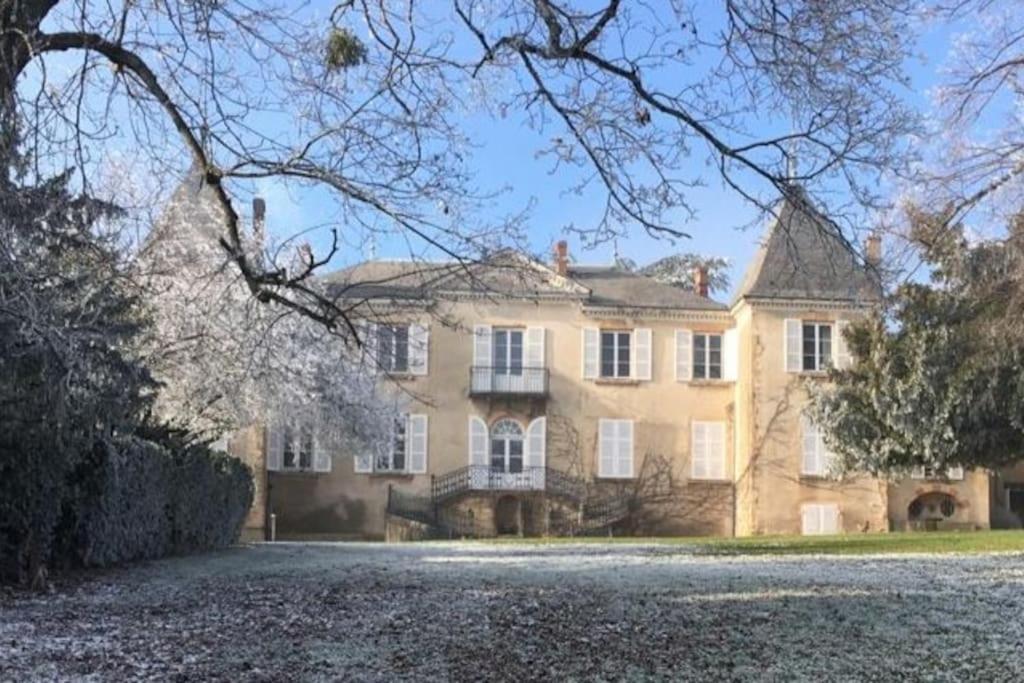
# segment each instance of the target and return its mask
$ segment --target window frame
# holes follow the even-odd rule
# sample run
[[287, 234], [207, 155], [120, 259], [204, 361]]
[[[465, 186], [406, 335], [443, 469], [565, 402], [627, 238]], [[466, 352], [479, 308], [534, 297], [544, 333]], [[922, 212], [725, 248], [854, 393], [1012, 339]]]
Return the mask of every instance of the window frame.
[[[385, 372], [399, 374], [411, 373], [411, 347], [410, 343], [411, 325], [404, 324], [377, 324], [376, 329], [376, 353], [378, 366]], [[399, 330], [404, 332], [404, 367], [397, 367], [397, 359], [403, 357], [399, 353], [399, 349], [403, 346]]]
[[[704, 332], [692, 331], [691, 336], [691, 367], [690, 374], [692, 380], [701, 381], [723, 381], [724, 375], [724, 334], [715, 332]], [[712, 346], [711, 341], [717, 337], [718, 342], [718, 360], [717, 365], [711, 363]], [[698, 338], [703, 341], [702, 358], [698, 362]], [[718, 367], [718, 377], [710, 376], [712, 367]], [[698, 372], [699, 367], [703, 372]]]
[[[600, 329], [599, 333], [598, 348], [598, 379], [632, 379], [633, 374], [635, 346], [633, 330], [611, 329]], [[612, 362], [613, 374], [605, 374], [605, 335], [612, 335]], [[623, 361], [626, 366], [625, 375], [621, 372]], [[623, 349], [625, 349], [626, 357], [625, 362], [622, 358]], [[626, 345], [622, 345], [623, 336], [626, 340]]]
[[[834, 365], [835, 349], [835, 329], [836, 325], [834, 321], [810, 320], [801, 319], [800, 354], [800, 371], [806, 373], [820, 373], [825, 372]], [[809, 357], [806, 352], [807, 332], [808, 327], [813, 328], [813, 338], [814, 350], [813, 355], [814, 367], [807, 367], [807, 361]], [[826, 328], [829, 330], [828, 339], [829, 348], [827, 358], [823, 352], [821, 331]]]
[[[410, 463], [409, 442], [409, 415], [403, 414], [394, 421], [394, 430], [389, 441], [387, 449], [383, 451], [374, 459], [372, 471], [390, 474], [403, 474], [408, 472]], [[401, 449], [402, 467], [396, 468], [394, 464], [399, 443], [401, 443]]]
[[[316, 446], [316, 437], [311, 425], [298, 421], [294, 421], [281, 426], [282, 432], [281, 464], [280, 471], [285, 472], [310, 472], [315, 471]], [[304, 446], [308, 446], [307, 450], [303, 450]], [[289, 464], [289, 454], [291, 458], [291, 464]]]
[[[493, 327], [491, 333], [491, 371], [496, 375], [500, 374], [504, 376], [521, 376], [525, 367], [526, 351], [526, 329], [519, 327]], [[499, 336], [503, 336], [505, 340], [504, 344], [505, 358], [501, 360], [505, 365], [499, 365], [498, 353], [499, 343]], [[518, 366], [514, 362], [515, 358], [513, 352], [516, 347], [519, 351]], [[514, 334], [519, 334], [519, 342], [518, 347], [512, 343]]]

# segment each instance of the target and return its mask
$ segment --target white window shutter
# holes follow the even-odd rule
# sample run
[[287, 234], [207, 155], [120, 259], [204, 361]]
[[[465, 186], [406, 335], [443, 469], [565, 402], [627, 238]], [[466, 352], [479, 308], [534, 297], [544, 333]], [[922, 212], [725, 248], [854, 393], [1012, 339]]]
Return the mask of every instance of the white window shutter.
[[837, 320], [835, 324], [835, 338], [834, 347], [835, 351], [834, 358], [834, 364], [837, 369], [846, 369], [852, 366], [852, 359], [844, 335], [849, 323], [849, 320]]
[[599, 455], [598, 472], [600, 477], [611, 477], [615, 475], [615, 456], [617, 432], [616, 420], [599, 419], [599, 430], [598, 445]]
[[363, 336], [363, 348], [366, 360], [371, 368], [375, 371], [379, 369], [378, 364], [378, 347], [379, 343], [378, 328], [375, 323], [365, 322], [361, 327], [361, 332]]
[[316, 430], [313, 434], [313, 468], [315, 472], [326, 473], [332, 471], [332, 458], [329, 451], [326, 447], [325, 440]]
[[479, 367], [491, 367], [493, 364], [492, 351], [492, 327], [489, 325], [475, 325], [474, 330], [473, 365]]
[[708, 424], [706, 428], [708, 460], [708, 467], [709, 477], [718, 480], [725, 479], [725, 422], [715, 422]]
[[582, 329], [582, 374], [584, 379], [593, 379], [597, 378], [599, 370], [600, 334], [598, 328], [588, 327]]
[[818, 430], [811, 420], [805, 415], [801, 415], [800, 419], [801, 431], [802, 453], [802, 473], [808, 475], [816, 475], [820, 474], [818, 451], [819, 440], [818, 435]]
[[800, 372], [802, 368], [802, 322], [798, 319], [784, 319], [784, 367], [786, 372]]
[[545, 466], [546, 454], [546, 417], [538, 417], [531, 421], [528, 426], [526, 432], [525, 455], [525, 465], [529, 467], [541, 467]]
[[960, 466], [955, 467], [949, 467], [947, 470], [947, 478], [951, 480], [964, 480], [964, 468]]
[[803, 535], [814, 535], [821, 534], [820, 513], [820, 506], [815, 504], [807, 504], [802, 507], [802, 522], [801, 529]]
[[284, 432], [280, 425], [268, 425], [265, 430], [265, 440], [266, 466], [268, 471], [278, 471], [282, 469], [283, 464]]
[[424, 376], [428, 374], [429, 366], [429, 327], [421, 324], [413, 324], [409, 326], [409, 368], [412, 375]]
[[634, 379], [649, 381], [652, 377], [652, 331], [648, 328], [638, 328], [633, 331], [634, 356], [632, 365], [633, 375]]
[[546, 329], [542, 327], [527, 327], [525, 337], [525, 356], [524, 363], [525, 367], [534, 368], [541, 368], [545, 367], [545, 343]]
[[618, 456], [618, 476], [628, 478], [633, 477], [634, 443], [633, 420], [620, 420], [619, 427], [618, 441], [619, 445]]
[[823, 533], [830, 534], [837, 534], [840, 532], [839, 523], [839, 510], [837, 505], [822, 505], [823, 514], [822, 527]]
[[469, 448], [469, 465], [488, 465], [488, 429], [486, 423], [478, 417], [470, 415], [469, 420], [468, 446]]
[[692, 331], [687, 329], [680, 329], [675, 331], [675, 352], [676, 380], [682, 382], [688, 381], [692, 380]]
[[408, 454], [408, 471], [415, 474], [427, 473], [428, 442], [428, 416], [424, 414], [410, 414], [407, 419], [406, 435]]
[[725, 381], [737, 381], [738, 377], [739, 348], [738, 345], [738, 331], [734, 328], [725, 331], [723, 335], [722, 350], [722, 359], [723, 369], [722, 376]]
[[691, 478], [698, 479], [704, 479], [708, 478], [706, 457], [707, 445], [706, 425], [702, 422], [691, 422]]

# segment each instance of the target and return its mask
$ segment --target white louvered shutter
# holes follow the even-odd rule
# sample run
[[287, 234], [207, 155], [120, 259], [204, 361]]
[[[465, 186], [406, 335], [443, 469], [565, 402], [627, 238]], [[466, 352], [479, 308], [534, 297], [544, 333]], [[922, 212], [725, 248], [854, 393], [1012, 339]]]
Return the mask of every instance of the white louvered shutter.
[[600, 477], [610, 477], [615, 476], [615, 467], [616, 461], [615, 456], [617, 433], [616, 421], [605, 419], [599, 419], [599, 455], [598, 472]]
[[378, 326], [374, 323], [366, 322], [361, 326], [361, 330], [363, 337], [363, 347], [366, 361], [371, 369], [376, 372], [379, 368], [378, 357], [379, 338], [378, 333]]
[[545, 342], [546, 330], [542, 327], [527, 327], [525, 337], [525, 353], [524, 366], [530, 368], [541, 368], [545, 367]]
[[802, 534], [807, 535], [816, 535], [822, 533], [820, 521], [820, 506], [813, 504], [809, 504], [802, 507]]
[[429, 366], [429, 328], [421, 324], [414, 324], [409, 326], [409, 369], [412, 375], [424, 376], [428, 374]]
[[824, 505], [820, 507], [822, 511], [821, 528], [823, 534], [838, 534], [840, 530], [839, 527], [839, 510], [837, 505]]
[[538, 417], [531, 421], [528, 426], [526, 431], [525, 456], [525, 465], [529, 467], [544, 467], [546, 458], [546, 417]]
[[676, 380], [682, 382], [692, 380], [692, 331], [687, 329], [680, 329], [675, 331], [675, 364]]
[[844, 320], [837, 320], [835, 324], [835, 342], [834, 347], [835, 351], [834, 366], [838, 369], [846, 369], [852, 366], [852, 359], [845, 338], [845, 332], [850, 321]]
[[964, 480], [964, 468], [959, 466], [954, 467], [949, 467], [947, 470], [947, 475], [948, 479], [953, 480]]
[[784, 367], [786, 372], [801, 372], [802, 366], [802, 322], [798, 319], [784, 319]]
[[597, 379], [599, 371], [600, 335], [599, 328], [587, 327], [582, 329], [582, 374], [584, 379]]
[[738, 377], [739, 350], [738, 339], [738, 331], [734, 328], [725, 331], [723, 335], [722, 352], [723, 371], [722, 376], [725, 381], [737, 381]]
[[619, 477], [630, 478], [633, 476], [634, 439], [633, 426], [634, 424], [632, 420], [620, 420], [618, 423], [618, 468], [617, 473]]
[[313, 468], [315, 472], [326, 473], [332, 471], [332, 458], [329, 450], [326, 446], [326, 440], [316, 430], [313, 435]]
[[707, 442], [706, 423], [700, 422], [693, 422], [691, 428], [691, 478], [698, 479], [704, 479], [708, 478], [708, 470], [706, 458], [707, 448]]
[[633, 331], [634, 359], [632, 365], [634, 379], [649, 381], [652, 377], [652, 331], [648, 328], [638, 328]]
[[265, 432], [265, 438], [266, 466], [268, 471], [278, 471], [282, 469], [283, 463], [284, 431], [281, 427], [281, 425], [267, 425]]
[[493, 364], [492, 351], [492, 327], [489, 325], [475, 325], [474, 330], [473, 365], [479, 367], [491, 367]]
[[408, 452], [408, 469], [410, 473], [419, 474], [426, 473], [427, 469], [428, 443], [428, 416], [424, 414], [410, 414], [407, 419], [406, 440]]
[[486, 423], [478, 417], [470, 415], [469, 420], [468, 447], [469, 449], [469, 465], [488, 465], [488, 431]]
[[808, 475], [820, 475], [820, 461], [818, 451], [819, 441], [818, 430], [811, 420], [805, 415], [801, 415], [800, 421], [801, 429], [802, 455], [802, 473]]
[[706, 425], [707, 452], [707, 465], [709, 478], [719, 480], [725, 479], [725, 422], [713, 422]]
[[357, 473], [369, 473], [373, 471], [373, 455], [370, 453], [361, 453], [354, 456], [354, 471]]

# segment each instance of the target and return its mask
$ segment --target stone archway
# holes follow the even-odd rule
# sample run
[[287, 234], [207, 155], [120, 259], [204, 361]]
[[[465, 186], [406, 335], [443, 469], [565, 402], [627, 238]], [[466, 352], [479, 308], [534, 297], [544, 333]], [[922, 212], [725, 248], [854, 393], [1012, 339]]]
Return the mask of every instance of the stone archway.
[[908, 519], [911, 523], [927, 530], [933, 530], [938, 529], [940, 524], [951, 520], [957, 513], [960, 507], [954, 496], [939, 490], [921, 494], [908, 505], [907, 512]]
[[495, 504], [495, 511], [494, 515], [495, 523], [495, 530], [498, 535], [521, 534], [521, 502], [519, 498], [515, 496], [500, 496]]

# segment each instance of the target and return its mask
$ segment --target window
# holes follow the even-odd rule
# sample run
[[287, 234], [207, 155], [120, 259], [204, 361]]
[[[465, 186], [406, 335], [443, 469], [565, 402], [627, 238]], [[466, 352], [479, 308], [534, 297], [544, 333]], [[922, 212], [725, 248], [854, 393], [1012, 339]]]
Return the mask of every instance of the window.
[[600, 376], [610, 378], [627, 378], [631, 377], [630, 364], [631, 333], [627, 331], [601, 331], [601, 353]]
[[725, 467], [725, 424], [721, 422], [692, 422], [691, 472], [691, 478], [696, 479], [722, 480], [726, 478]]
[[493, 334], [493, 366], [495, 375], [522, 375], [523, 363], [524, 334], [522, 329], [494, 329]]
[[283, 428], [282, 459], [282, 469], [289, 470], [311, 470], [313, 466], [313, 453], [314, 447], [312, 430], [309, 426], [289, 424]]
[[633, 420], [599, 419], [598, 452], [598, 476], [610, 478], [631, 478], [633, 474]]
[[911, 478], [916, 479], [937, 479], [960, 480], [964, 479], [964, 467], [952, 466], [944, 469], [931, 466], [914, 466], [911, 471]]
[[407, 450], [407, 416], [402, 416], [395, 420], [394, 430], [390, 444], [384, 447], [378, 455], [374, 469], [383, 472], [402, 472], [406, 470]]
[[832, 454], [827, 448], [821, 431], [807, 416], [801, 416], [802, 442], [802, 461], [801, 474], [808, 476], [827, 476], [833, 458]]
[[387, 372], [404, 373], [409, 371], [409, 327], [405, 325], [377, 325], [377, 362], [380, 368]]
[[693, 350], [693, 358], [692, 375], [694, 379], [722, 379], [722, 355], [723, 337], [719, 334], [704, 334], [694, 333], [692, 338]]
[[804, 322], [802, 326], [802, 371], [824, 371], [831, 364], [832, 354], [832, 325], [828, 323], [818, 323]]
[[837, 504], [805, 504], [801, 509], [802, 525], [802, 534], [807, 535], [839, 534], [839, 510]]
[[523, 471], [524, 436], [522, 427], [515, 420], [503, 419], [493, 425], [490, 431], [490, 444], [491, 468], [492, 472], [511, 473], [519, 473]]

